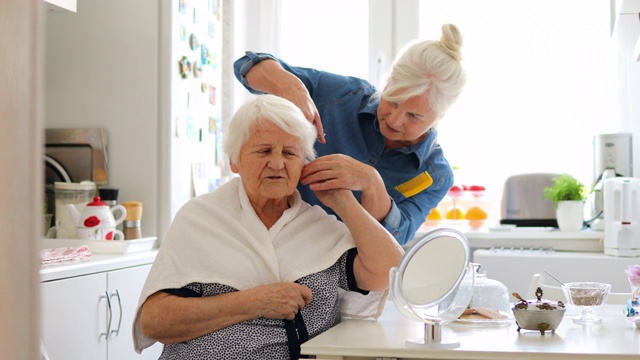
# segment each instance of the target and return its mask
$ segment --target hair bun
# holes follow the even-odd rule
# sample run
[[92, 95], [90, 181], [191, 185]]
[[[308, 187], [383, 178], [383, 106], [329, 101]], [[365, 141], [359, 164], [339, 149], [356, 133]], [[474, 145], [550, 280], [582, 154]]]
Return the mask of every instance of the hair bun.
[[455, 25], [451, 24], [444, 24], [442, 27], [442, 35], [439, 41], [439, 45], [443, 48], [444, 51], [456, 60], [459, 61], [463, 58], [460, 50], [462, 46], [462, 36], [459, 30]]

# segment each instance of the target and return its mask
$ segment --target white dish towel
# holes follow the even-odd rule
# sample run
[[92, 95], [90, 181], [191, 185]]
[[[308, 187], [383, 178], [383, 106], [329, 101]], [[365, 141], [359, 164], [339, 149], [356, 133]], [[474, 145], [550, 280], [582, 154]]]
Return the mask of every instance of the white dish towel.
[[77, 247], [66, 247], [43, 249], [40, 253], [41, 262], [43, 265], [56, 264], [64, 264], [87, 261], [91, 258], [92, 254], [86, 245], [84, 245]]

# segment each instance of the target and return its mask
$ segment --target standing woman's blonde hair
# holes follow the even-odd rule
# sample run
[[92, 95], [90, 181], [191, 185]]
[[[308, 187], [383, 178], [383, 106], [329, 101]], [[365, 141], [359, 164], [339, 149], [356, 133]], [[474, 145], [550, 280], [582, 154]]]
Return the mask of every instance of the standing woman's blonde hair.
[[[466, 74], [461, 64], [462, 58], [461, 52], [462, 38], [458, 28], [452, 24], [444, 24], [442, 28], [442, 34], [440, 40], [419, 41], [411, 43], [402, 50], [393, 62], [391, 71], [381, 94], [382, 99], [393, 102], [402, 102], [411, 97], [427, 93], [432, 110], [440, 117], [444, 114], [447, 110], [459, 97], [466, 82]], [[394, 96], [390, 96], [399, 89], [405, 89], [404, 93]]]

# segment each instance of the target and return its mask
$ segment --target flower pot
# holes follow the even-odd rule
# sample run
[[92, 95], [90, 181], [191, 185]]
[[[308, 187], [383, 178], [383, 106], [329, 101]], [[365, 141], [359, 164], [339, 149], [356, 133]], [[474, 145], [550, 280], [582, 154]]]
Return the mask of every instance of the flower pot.
[[579, 231], [582, 229], [584, 220], [583, 210], [584, 206], [582, 200], [568, 201], [559, 201], [556, 210], [556, 215], [559, 229], [562, 231]]

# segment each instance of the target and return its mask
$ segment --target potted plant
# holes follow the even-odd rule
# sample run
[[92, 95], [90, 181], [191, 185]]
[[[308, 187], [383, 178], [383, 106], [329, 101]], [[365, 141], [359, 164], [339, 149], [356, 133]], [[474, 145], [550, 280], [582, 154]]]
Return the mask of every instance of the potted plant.
[[584, 185], [571, 175], [565, 173], [554, 178], [554, 184], [543, 189], [543, 196], [552, 200], [556, 208], [556, 215], [558, 223], [558, 227], [563, 231], [578, 231], [582, 229], [584, 221], [583, 202], [586, 196], [586, 189]]

